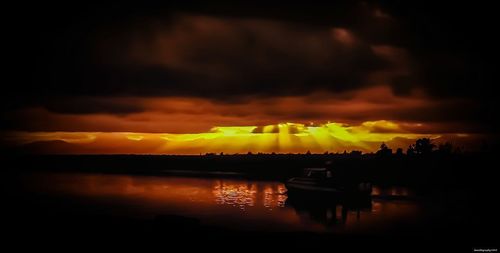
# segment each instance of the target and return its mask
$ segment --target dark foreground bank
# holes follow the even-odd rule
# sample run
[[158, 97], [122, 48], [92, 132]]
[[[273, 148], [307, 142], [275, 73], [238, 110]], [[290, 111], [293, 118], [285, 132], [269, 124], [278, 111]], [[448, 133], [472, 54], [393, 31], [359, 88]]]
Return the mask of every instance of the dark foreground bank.
[[222, 175], [264, 179], [283, 180], [301, 174], [303, 169], [309, 167], [324, 167], [327, 162], [333, 169], [349, 174], [358, 175], [377, 184], [421, 185], [437, 187], [441, 185], [467, 185], [474, 184], [483, 185], [483, 182], [494, 182], [498, 160], [494, 153], [476, 153], [442, 154], [436, 152], [426, 155], [415, 155], [341, 154], [272, 154], [218, 155], [214, 154], [200, 155], [9, 155], [0, 157], [6, 172], [33, 171], [46, 171], [108, 173], [141, 174], [147, 175], [182, 174], [196, 176], [218, 176]]
[[[33, 247], [54, 249], [72, 247], [92, 249], [105, 245], [119, 248], [160, 246], [168, 250], [179, 247], [186, 249], [199, 248], [203, 250], [234, 251], [250, 249], [264, 251], [271, 249], [304, 249], [318, 251], [331, 251], [350, 252], [357, 250], [408, 252], [414, 251], [443, 250], [447, 252], [471, 252], [472, 248], [481, 248], [496, 247], [496, 226], [498, 218], [490, 216], [495, 214], [487, 210], [477, 210], [483, 207], [461, 207], [472, 213], [463, 216], [463, 210], [452, 210], [447, 217], [441, 217], [418, 224], [408, 221], [393, 225], [389, 230], [373, 227], [373, 231], [365, 234], [329, 233], [310, 231], [277, 231], [273, 229], [248, 229], [230, 228], [214, 225], [208, 225], [199, 219], [188, 216], [167, 213], [155, 215], [148, 218], [132, 218], [127, 215], [118, 215], [108, 210], [109, 206], [96, 204], [86, 199], [67, 198], [60, 196], [26, 195], [17, 195], [8, 201], [11, 206], [3, 216], [4, 239], [9, 243], [15, 243], [19, 249]], [[313, 215], [315, 207], [308, 207]]]
[[[492, 166], [494, 157], [483, 154], [425, 157], [304, 155], [177, 156], [22, 156], [5, 158], [5, 178], [2, 185], [5, 206], [2, 212], [5, 241], [21, 247], [81, 247], [93, 249], [103, 244], [114, 247], [128, 247], [132, 245], [141, 247], [158, 246], [171, 250], [175, 247], [225, 251], [249, 249], [264, 251], [270, 248], [283, 250], [300, 248], [318, 251], [332, 251], [377, 250], [403, 252], [418, 251], [472, 252], [473, 248], [495, 248], [499, 221], [496, 191], [496, 175]], [[322, 166], [330, 160], [336, 167], [365, 177], [383, 188], [403, 185], [416, 194], [408, 198], [390, 195], [380, 199], [373, 199], [368, 207], [369, 217], [376, 219], [389, 209], [388, 217], [400, 216], [399, 220], [390, 224], [377, 223], [362, 233], [293, 229], [276, 229], [274, 225], [250, 227], [243, 225], [262, 223], [261, 216], [246, 218], [251, 211], [259, 206], [273, 209], [282, 207], [269, 202], [283, 195], [270, 194], [265, 184], [254, 189], [250, 181], [232, 183], [223, 178], [241, 178], [258, 182], [278, 182], [300, 173], [302, 168]], [[202, 205], [191, 207], [200, 213], [211, 212], [234, 225], [226, 226], [191, 214], [187, 208], [197, 195], [189, 195], [173, 198], [165, 198], [175, 192], [201, 192], [200, 182], [208, 180], [217, 180], [224, 189], [211, 184], [207, 194], [223, 201], [239, 201], [240, 194], [246, 199], [249, 192], [256, 191], [255, 203], [244, 210], [228, 214]], [[309, 223], [324, 225], [333, 220], [329, 212], [334, 211], [333, 228], [343, 227], [343, 214], [345, 203], [302, 203], [289, 198], [282, 202], [293, 214]], [[94, 181], [72, 181], [65, 176], [55, 181], [45, 175], [69, 175], [73, 178], [85, 178], [88, 174]], [[407, 203], [417, 205], [415, 216], [401, 216]], [[177, 174], [199, 178], [188, 184], [171, 178]], [[358, 210], [346, 208], [347, 222], [352, 221]], [[73, 192], [103, 192], [107, 194], [81, 195], [69, 194], [68, 189]], [[123, 175], [126, 179], [117, 189], [114, 175]], [[138, 209], [152, 215], [140, 216], [134, 215]], [[44, 191], [58, 184], [66, 186], [52, 191]], [[141, 183], [144, 177], [153, 179], [153, 184]], [[361, 214], [361, 226], [368, 220]], [[164, 180], [178, 183], [175, 188]], [[149, 200], [154, 197], [154, 202], [142, 202], [144, 198]], [[245, 220], [240, 226], [237, 222], [240, 218]], [[43, 183], [34, 188], [36, 180]]]

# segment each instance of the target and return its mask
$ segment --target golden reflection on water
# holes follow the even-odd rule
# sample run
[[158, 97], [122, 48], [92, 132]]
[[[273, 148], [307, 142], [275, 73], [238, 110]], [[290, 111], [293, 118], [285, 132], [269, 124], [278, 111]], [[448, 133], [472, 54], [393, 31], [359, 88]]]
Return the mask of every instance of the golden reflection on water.
[[408, 197], [413, 195], [415, 194], [407, 189], [408, 188], [402, 187], [384, 187], [373, 186], [372, 191], [372, 196], [391, 196], [396, 197], [394, 196], [404, 197]]
[[[51, 175], [40, 175], [30, 178], [27, 184], [33, 190], [68, 195], [142, 199], [159, 203], [181, 203], [185, 205], [197, 204], [231, 206], [245, 210], [249, 208], [263, 208], [267, 209], [278, 208], [284, 208], [287, 197], [285, 186], [280, 182], [251, 181], [234, 179], [213, 179], [170, 177], [158, 177], [92, 174], [53, 174]], [[186, 203], [187, 200], [193, 204]]]
[[[215, 202], [220, 205], [228, 205], [238, 207], [243, 210], [249, 207], [252, 207], [258, 204], [270, 209], [277, 207], [285, 207], [285, 203], [287, 196], [285, 195], [286, 189], [283, 184], [268, 184], [246, 183], [217, 180], [214, 184], [212, 190], [213, 195], [215, 198]], [[258, 202], [260, 198], [262, 201]]]
[[[260, 226], [266, 229], [279, 229], [307, 231], [355, 230], [359, 228], [364, 229], [382, 226], [415, 217], [418, 207], [415, 203], [408, 202], [381, 200], [372, 200], [370, 208], [361, 210], [343, 206], [338, 204], [320, 207], [307, 205], [303, 206], [298, 206], [291, 204], [286, 193], [286, 189], [283, 183], [232, 179], [216, 179], [114, 175], [86, 174], [42, 174], [28, 177], [24, 185], [31, 191], [38, 193], [48, 193], [56, 196], [63, 195], [76, 200], [80, 198], [95, 200], [92, 205], [107, 205], [101, 209], [116, 212], [123, 211], [125, 215], [130, 215], [130, 209], [140, 215], [148, 215], [175, 214], [198, 218], [208, 224], [230, 223], [239, 228]], [[412, 194], [405, 188], [383, 188], [373, 187], [373, 195], [405, 196]]]
[[274, 186], [276, 187], [267, 186], [264, 190], [264, 196], [263, 205], [268, 208], [279, 207], [285, 207], [285, 203], [287, 198], [286, 192], [286, 188], [281, 184], [277, 185]]
[[243, 209], [246, 206], [254, 206], [256, 199], [257, 188], [256, 184], [240, 184], [236, 183], [230, 184], [218, 180], [214, 185], [212, 191], [215, 198], [216, 203], [222, 205], [228, 205], [237, 206]]

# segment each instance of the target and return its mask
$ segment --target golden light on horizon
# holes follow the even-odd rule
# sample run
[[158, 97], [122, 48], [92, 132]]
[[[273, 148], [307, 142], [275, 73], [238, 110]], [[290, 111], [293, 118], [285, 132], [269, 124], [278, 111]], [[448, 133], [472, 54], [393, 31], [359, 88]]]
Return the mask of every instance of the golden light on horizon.
[[125, 136], [127, 137], [126, 138], [130, 140], [137, 141], [141, 141], [144, 137], [144, 136], [136, 134], [129, 134]]
[[[406, 131], [398, 123], [384, 120], [364, 122], [358, 125], [350, 125], [332, 122], [321, 124], [282, 123], [262, 126], [216, 126], [206, 132], [196, 133], [149, 133], [115, 132], [21, 132], [11, 133], [4, 138], [18, 145], [24, 145], [32, 143], [48, 144], [42, 147], [41, 153], [84, 153], [109, 154], [126, 153], [149, 154], [192, 154], [209, 153], [244, 154], [248, 152], [257, 153], [304, 153], [308, 151], [315, 153], [352, 151], [357, 150], [365, 152], [373, 152], [377, 150], [382, 142], [389, 143], [393, 149], [399, 147], [404, 148], [415, 140], [424, 137], [434, 139], [440, 138], [440, 134], [419, 134]], [[65, 143], [69, 144], [64, 147], [57, 146]]]

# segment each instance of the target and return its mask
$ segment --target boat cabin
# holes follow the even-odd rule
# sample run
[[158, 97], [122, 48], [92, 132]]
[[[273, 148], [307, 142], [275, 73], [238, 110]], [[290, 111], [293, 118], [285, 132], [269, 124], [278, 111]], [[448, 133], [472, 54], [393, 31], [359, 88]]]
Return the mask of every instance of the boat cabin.
[[305, 167], [303, 176], [308, 178], [323, 179], [328, 179], [333, 177], [333, 174], [331, 170], [326, 168], [306, 168]]

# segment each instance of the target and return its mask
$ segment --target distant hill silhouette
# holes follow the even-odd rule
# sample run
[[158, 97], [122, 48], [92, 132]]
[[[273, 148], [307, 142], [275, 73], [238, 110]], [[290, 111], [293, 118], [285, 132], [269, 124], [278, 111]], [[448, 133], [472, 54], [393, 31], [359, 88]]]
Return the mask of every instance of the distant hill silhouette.
[[70, 143], [60, 140], [55, 140], [51, 141], [38, 141], [22, 145], [17, 150], [22, 153], [33, 154], [68, 154], [72, 153], [75, 149], [82, 149], [78, 145]]

